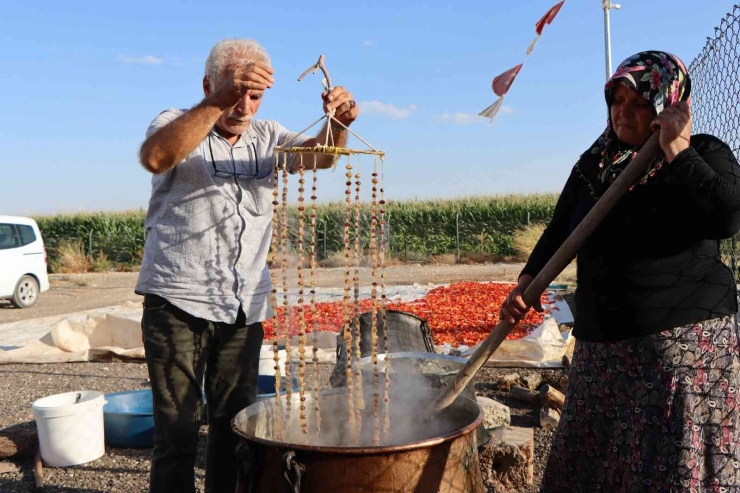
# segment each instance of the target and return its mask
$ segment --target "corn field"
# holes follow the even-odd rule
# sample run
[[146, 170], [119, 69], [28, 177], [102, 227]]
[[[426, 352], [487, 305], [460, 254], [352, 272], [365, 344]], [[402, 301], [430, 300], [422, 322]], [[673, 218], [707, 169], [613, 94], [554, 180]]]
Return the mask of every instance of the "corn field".
[[[419, 201], [389, 201], [386, 205], [386, 224], [385, 239], [389, 255], [402, 260], [423, 262], [431, 256], [451, 254], [461, 257], [471, 254], [479, 254], [494, 258], [512, 256], [512, 233], [531, 222], [549, 222], [557, 198], [555, 194], [540, 195], [518, 195]], [[144, 227], [145, 210], [115, 213], [90, 213], [70, 215], [35, 217], [44, 238], [52, 267], [55, 262], [60, 246], [73, 242], [82, 246], [82, 250], [91, 258], [103, 257], [111, 262], [134, 265], [141, 261], [146, 238]], [[342, 250], [345, 203], [329, 203], [319, 206], [317, 213], [317, 253], [322, 260]], [[361, 243], [363, 248], [369, 248], [368, 230], [371, 218], [370, 207], [366, 206], [362, 210], [361, 221], [363, 232]], [[293, 208], [289, 211], [290, 243], [296, 245], [298, 227], [297, 210]]]
[[113, 262], [124, 264], [136, 264], [140, 262], [145, 242], [144, 219], [145, 215], [143, 211], [115, 213], [98, 213], [35, 217], [46, 246], [51, 266], [55, 264], [59, 247], [66, 243], [81, 243], [84, 252], [92, 258], [104, 257]]

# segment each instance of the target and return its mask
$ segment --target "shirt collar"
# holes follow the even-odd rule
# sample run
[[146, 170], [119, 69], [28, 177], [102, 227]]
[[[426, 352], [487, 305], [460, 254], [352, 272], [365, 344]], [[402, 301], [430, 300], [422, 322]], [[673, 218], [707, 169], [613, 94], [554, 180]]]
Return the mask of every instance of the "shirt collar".
[[[252, 123], [246, 131], [240, 135], [237, 141], [233, 146], [233, 148], [241, 148], [245, 147], [251, 143], [255, 139], [254, 128], [254, 119]], [[216, 131], [215, 125], [211, 130], [210, 135], [222, 141], [227, 145], [231, 145], [228, 141]]]

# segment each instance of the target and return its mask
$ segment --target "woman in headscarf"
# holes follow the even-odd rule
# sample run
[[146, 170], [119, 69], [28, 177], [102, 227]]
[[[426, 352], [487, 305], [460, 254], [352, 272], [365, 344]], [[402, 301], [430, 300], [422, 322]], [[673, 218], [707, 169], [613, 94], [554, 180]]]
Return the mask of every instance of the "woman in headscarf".
[[576, 163], [560, 196], [552, 218], [501, 311], [501, 319], [518, 320], [527, 311], [522, 292], [658, 127], [662, 151], [641, 180], [626, 194], [578, 252], [574, 334], [577, 339], [565, 404], [543, 480], [542, 492], [740, 491], [740, 361], [738, 340], [736, 284], [732, 273], [720, 259], [719, 240], [733, 236], [740, 228], [740, 168], [729, 146], [711, 135], [691, 135], [690, 78], [683, 63], [672, 54], [647, 50], [624, 60], [604, 89], [610, 116], [606, 130]]

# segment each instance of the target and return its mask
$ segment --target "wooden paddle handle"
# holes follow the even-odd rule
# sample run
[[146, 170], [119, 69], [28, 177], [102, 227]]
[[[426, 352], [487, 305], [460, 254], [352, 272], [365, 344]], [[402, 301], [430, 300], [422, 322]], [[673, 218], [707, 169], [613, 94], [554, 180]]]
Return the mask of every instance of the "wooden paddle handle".
[[34, 461], [34, 470], [35, 490], [33, 491], [38, 491], [44, 487], [43, 466], [42, 458], [41, 457], [40, 448], [37, 448], [35, 452]]
[[[637, 155], [611, 185], [529, 285], [523, 295], [525, 303], [531, 307], [547, 288], [572, 260], [586, 240], [600, 224], [621, 198], [644, 176], [650, 164], [660, 151], [659, 131], [656, 131], [643, 146]], [[497, 349], [516, 325], [504, 320], [499, 322], [487, 337], [478, 347], [458, 373], [453, 381], [448, 384], [432, 406], [428, 418], [450, 405], [467, 386], [483, 365]]]

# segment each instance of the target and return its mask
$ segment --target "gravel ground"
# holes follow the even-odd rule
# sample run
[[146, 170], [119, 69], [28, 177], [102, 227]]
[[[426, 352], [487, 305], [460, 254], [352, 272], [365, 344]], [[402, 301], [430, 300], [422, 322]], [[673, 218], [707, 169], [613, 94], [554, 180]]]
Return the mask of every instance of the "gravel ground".
[[[516, 373], [522, 375], [535, 372], [540, 374], [544, 382], [552, 385], [562, 391], [566, 390], [562, 384], [567, 374], [567, 370], [529, 370], [502, 368], [483, 368], [477, 375], [476, 391], [479, 395], [491, 398], [508, 406], [511, 413], [511, 426], [534, 428], [535, 451], [534, 472], [534, 481], [531, 486], [522, 488], [516, 493], [531, 493], [538, 492], [546, 465], [554, 432], [539, 427], [539, 408], [511, 398], [508, 391], [498, 389], [496, 383], [502, 375]], [[488, 493], [494, 493], [494, 489], [490, 489]]]
[[[106, 393], [147, 388], [149, 384], [146, 367], [143, 363], [101, 362], [87, 363], [32, 365], [0, 365], [0, 430], [15, 427], [34, 427], [31, 405], [35, 400], [49, 395], [78, 390], [94, 390]], [[106, 447], [106, 454], [96, 461], [69, 468], [44, 468], [45, 491], [51, 493], [72, 492], [86, 493], [101, 492], [148, 492], [148, 475], [151, 449], [123, 449]], [[493, 398], [510, 407], [513, 426], [534, 427], [535, 447], [535, 480], [533, 485], [519, 489], [517, 493], [529, 493], [538, 491], [550, 448], [553, 432], [542, 430], [538, 425], [538, 409], [510, 398], [508, 392], [499, 390], [495, 384], [501, 375], [514, 372], [522, 375], [534, 371], [541, 374], [544, 380], [562, 390], [566, 370], [532, 370], [483, 368], [475, 381], [478, 394]], [[0, 474], [0, 493], [25, 493], [34, 491], [32, 460], [20, 459], [12, 462], [19, 468], [19, 473]], [[205, 435], [203, 427], [196, 469], [197, 490], [202, 492], [204, 476], [203, 462]], [[332, 365], [320, 365], [321, 384], [327, 387]], [[567, 295], [566, 299], [572, 307], [572, 295]]]
[[[145, 365], [140, 363], [107, 362], [36, 365], [10, 365], [0, 366], [0, 428], [34, 426], [31, 405], [35, 400], [49, 395], [76, 390], [94, 390], [106, 393], [147, 388], [149, 384]], [[151, 449], [123, 449], [106, 447], [106, 454], [98, 460], [75, 467], [44, 469], [45, 491], [54, 493], [65, 492], [147, 492]], [[501, 375], [513, 372], [522, 374], [531, 370], [494, 369], [484, 368], [478, 375], [476, 389], [479, 394], [494, 398], [510, 407], [514, 426], [533, 427], [535, 431], [535, 481], [533, 486], [518, 490], [522, 493], [537, 492], [549, 451], [552, 433], [538, 427], [537, 410], [526, 404], [510, 399], [507, 392], [496, 389], [495, 383]], [[31, 460], [14, 460], [20, 473], [0, 475], [0, 493], [22, 493], [33, 492], [33, 469]], [[205, 426], [201, 431], [201, 443], [196, 470], [197, 487], [202, 491], [204, 476], [203, 461], [205, 434]], [[538, 370], [549, 383], [559, 382], [565, 372], [560, 370]], [[327, 385], [332, 365], [320, 365], [323, 385]]]
[[[106, 393], [147, 388], [149, 384], [146, 365], [138, 363], [85, 363], [34, 365], [8, 365], [0, 367], [0, 406], [3, 410], [0, 420], [0, 429], [12, 426], [34, 426], [31, 405], [34, 400], [50, 395], [74, 390], [93, 390]], [[148, 475], [150, 450], [121, 449], [106, 447], [106, 454], [98, 460], [79, 466], [67, 468], [44, 468], [45, 492], [138, 492], [148, 491]], [[30, 460], [14, 462], [21, 469], [19, 474], [0, 475], [0, 492], [32, 492], [34, 483], [32, 464]], [[200, 467], [195, 473], [202, 487], [203, 471]]]
[[[107, 393], [141, 389], [150, 387], [146, 367], [143, 363], [130, 363], [111, 362], [107, 363], [80, 363], [37, 365], [10, 365], [0, 366], [0, 408], [4, 409], [0, 417], [0, 430], [12, 427], [34, 427], [31, 405], [36, 399], [54, 394], [79, 390], [92, 390]], [[106, 454], [99, 459], [82, 465], [66, 468], [44, 468], [45, 491], [50, 493], [73, 492], [85, 493], [102, 492], [148, 492], [148, 477], [151, 449], [123, 449], [106, 446]], [[34, 491], [33, 465], [31, 460], [16, 460], [20, 473], [0, 475], [0, 493], [25, 493]], [[202, 427], [196, 469], [196, 482], [198, 491], [203, 491], [204, 481], [204, 462], [206, 427]], [[322, 384], [328, 386], [329, 375], [333, 367], [329, 365], [319, 365]]]

